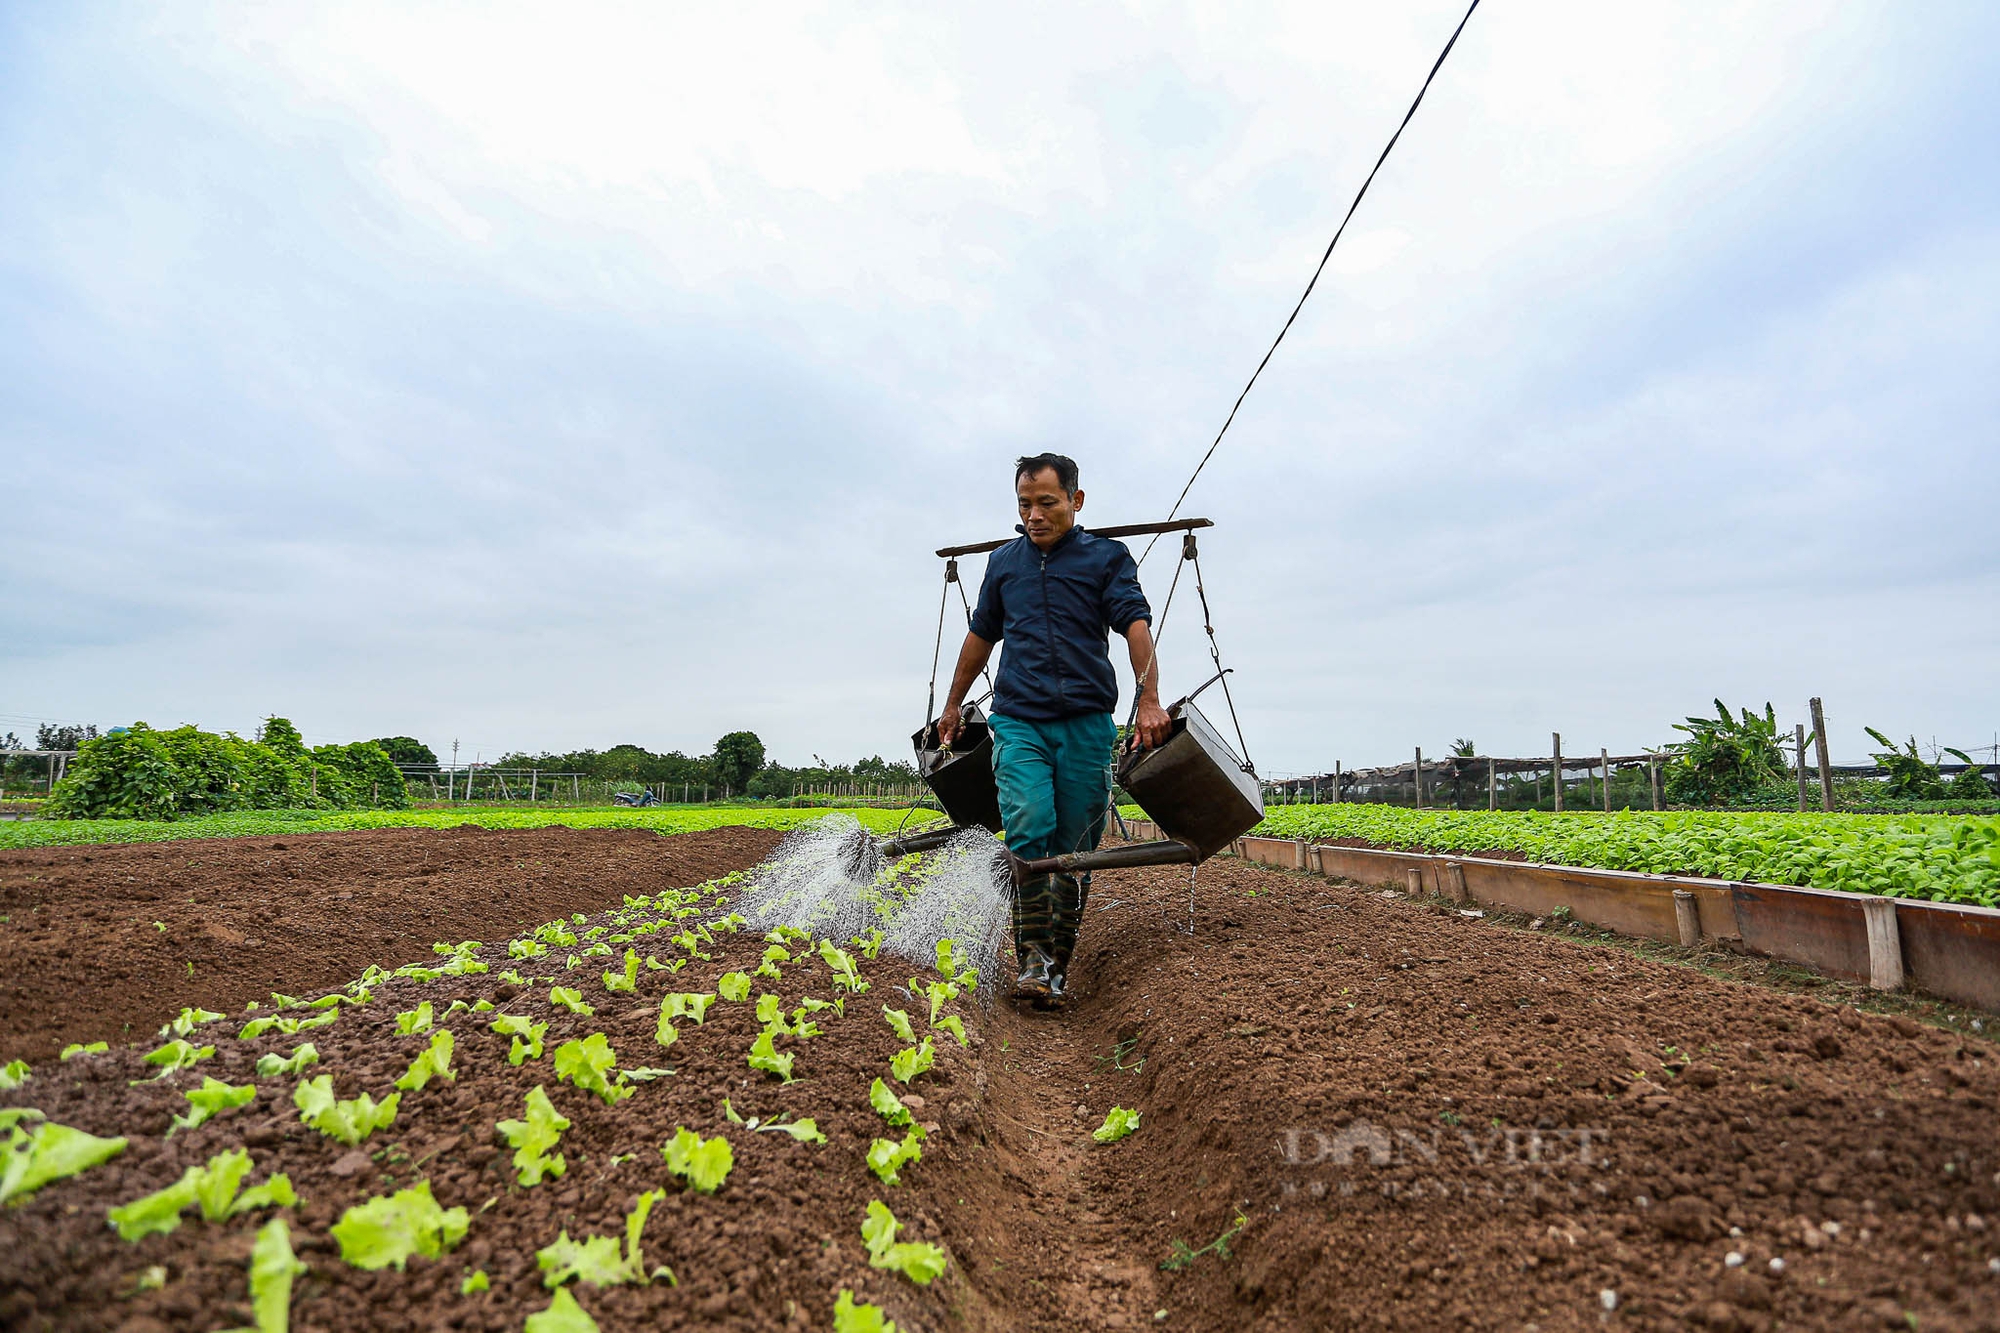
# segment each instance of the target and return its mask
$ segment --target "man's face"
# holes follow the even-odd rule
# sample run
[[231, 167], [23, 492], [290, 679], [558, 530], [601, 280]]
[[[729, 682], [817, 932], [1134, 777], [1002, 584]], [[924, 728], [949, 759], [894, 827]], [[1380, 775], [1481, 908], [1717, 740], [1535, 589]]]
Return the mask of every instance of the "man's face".
[[1076, 515], [1083, 505], [1084, 491], [1064, 492], [1054, 468], [1045, 468], [1038, 472], [1017, 479], [1017, 495], [1020, 518], [1029, 538], [1040, 549], [1047, 550], [1074, 526]]

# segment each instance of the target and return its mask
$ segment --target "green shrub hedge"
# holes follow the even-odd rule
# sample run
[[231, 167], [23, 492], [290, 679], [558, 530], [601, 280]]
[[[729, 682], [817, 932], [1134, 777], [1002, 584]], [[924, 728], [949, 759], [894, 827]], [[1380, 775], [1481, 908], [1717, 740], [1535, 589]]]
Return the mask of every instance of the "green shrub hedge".
[[295, 809], [407, 808], [410, 800], [402, 776], [381, 747], [370, 741], [307, 748], [296, 728], [285, 718], [269, 718], [256, 740], [201, 731], [192, 725], [161, 731], [139, 722], [84, 742], [40, 814], [47, 818], [167, 820], [236, 810]]

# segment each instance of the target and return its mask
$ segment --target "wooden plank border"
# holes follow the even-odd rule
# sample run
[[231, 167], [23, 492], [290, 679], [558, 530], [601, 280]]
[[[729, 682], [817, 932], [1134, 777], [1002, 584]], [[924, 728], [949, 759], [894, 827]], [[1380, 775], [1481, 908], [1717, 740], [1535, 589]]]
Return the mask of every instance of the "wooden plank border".
[[[1412, 871], [1426, 891], [1457, 901], [1546, 916], [1566, 906], [1575, 920], [1626, 936], [1685, 943], [1683, 917], [1690, 905], [1701, 937], [1750, 953], [1808, 966], [1822, 973], [1890, 989], [1906, 984], [1951, 1001], [2000, 1012], [2000, 909], [1809, 888], [1383, 849], [1345, 847], [1247, 835], [1234, 842], [1230, 853], [1255, 863], [1407, 891]], [[1163, 837], [1151, 820], [1126, 820], [1134, 839]]]

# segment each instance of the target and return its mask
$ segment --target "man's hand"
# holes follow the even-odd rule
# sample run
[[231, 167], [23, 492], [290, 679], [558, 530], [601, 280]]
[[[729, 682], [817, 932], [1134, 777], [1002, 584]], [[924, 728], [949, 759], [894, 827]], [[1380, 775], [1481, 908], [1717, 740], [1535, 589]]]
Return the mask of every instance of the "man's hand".
[[994, 644], [968, 631], [961, 648], [943, 710], [937, 722], [941, 746], [950, 747], [962, 729], [962, 707], [966, 694], [990, 657]]
[[1132, 743], [1139, 748], [1149, 749], [1165, 743], [1170, 733], [1172, 723], [1160, 702], [1155, 651], [1149, 622], [1135, 619], [1124, 631], [1137, 684], [1137, 704], [1131, 736]]
[[1136, 714], [1133, 729], [1133, 735], [1139, 748], [1150, 749], [1165, 743], [1171, 732], [1171, 722], [1168, 714], [1156, 699], [1141, 699]]

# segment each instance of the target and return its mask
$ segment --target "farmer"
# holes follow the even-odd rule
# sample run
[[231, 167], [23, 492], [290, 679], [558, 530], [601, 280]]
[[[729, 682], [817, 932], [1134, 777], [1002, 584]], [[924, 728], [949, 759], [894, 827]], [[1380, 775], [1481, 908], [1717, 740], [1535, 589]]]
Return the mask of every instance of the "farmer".
[[[1095, 536], [1076, 523], [1085, 498], [1073, 459], [1047, 452], [1017, 460], [1015, 482], [1022, 537], [992, 552], [939, 723], [940, 740], [949, 745], [960, 729], [962, 702], [1000, 640], [1008, 640], [995, 683], [990, 722], [1001, 815], [1009, 851], [1025, 860], [1096, 848], [1108, 813], [1118, 685], [1108, 648], [1108, 630], [1124, 635], [1139, 691], [1133, 738], [1146, 749], [1166, 741], [1170, 721], [1160, 703], [1148, 604], [1138, 583], [1136, 563], [1123, 543]], [[1088, 889], [1087, 874], [1038, 876], [1020, 887], [1014, 899], [1013, 928], [1020, 970], [1015, 992], [1039, 1004], [1061, 1005]]]

